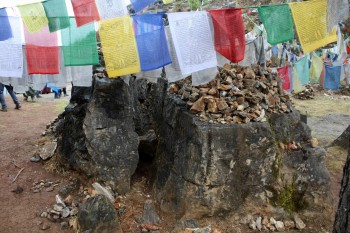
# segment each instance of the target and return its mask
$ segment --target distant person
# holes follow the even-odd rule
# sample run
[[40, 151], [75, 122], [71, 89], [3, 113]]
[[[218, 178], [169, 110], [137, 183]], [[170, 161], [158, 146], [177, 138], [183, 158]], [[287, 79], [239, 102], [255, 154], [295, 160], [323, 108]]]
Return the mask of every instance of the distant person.
[[39, 96], [39, 91], [35, 91], [33, 88], [29, 87], [28, 92], [27, 90], [24, 94], [23, 92], [24, 100], [27, 101], [30, 96], [31, 98], [31, 100], [34, 101], [35, 97], [37, 98], [41, 98], [40, 94]]
[[59, 89], [59, 96], [61, 97], [63, 91], [64, 97], [68, 96], [66, 91], [66, 87], [65, 87], [61, 89]]
[[21, 108], [20, 102], [18, 100], [13, 90], [13, 87], [10, 85], [5, 85], [1, 83], [0, 84], [0, 97], [1, 107], [2, 107], [1, 111], [6, 112], [7, 112], [7, 108], [6, 101], [4, 95], [4, 88], [6, 88], [6, 89], [10, 95], [13, 101], [16, 106], [15, 109], [17, 109], [17, 110]]

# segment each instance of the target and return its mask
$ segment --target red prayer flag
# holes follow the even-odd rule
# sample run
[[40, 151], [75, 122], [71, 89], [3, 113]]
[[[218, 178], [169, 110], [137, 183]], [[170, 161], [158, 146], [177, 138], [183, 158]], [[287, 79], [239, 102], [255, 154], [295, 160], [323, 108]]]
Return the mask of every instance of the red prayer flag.
[[215, 47], [216, 51], [232, 62], [238, 62], [244, 60], [245, 44], [245, 34], [242, 13], [241, 9], [234, 8], [228, 9], [210, 10], [209, 13], [211, 14], [214, 27], [214, 33]]
[[29, 74], [58, 74], [59, 72], [59, 49], [56, 45], [56, 47], [46, 47], [31, 45], [26, 45], [26, 52], [28, 71]]
[[75, 17], [77, 27], [87, 24], [94, 21], [99, 21], [100, 17], [98, 11], [95, 0], [71, 0]]
[[285, 66], [283, 67], [277, 68], [278, 75], [281, 79], [282, 83], [282, 86], [284, 90], [289, 90], [291, 89], [290, 76], [290, 68], [289, 66]]

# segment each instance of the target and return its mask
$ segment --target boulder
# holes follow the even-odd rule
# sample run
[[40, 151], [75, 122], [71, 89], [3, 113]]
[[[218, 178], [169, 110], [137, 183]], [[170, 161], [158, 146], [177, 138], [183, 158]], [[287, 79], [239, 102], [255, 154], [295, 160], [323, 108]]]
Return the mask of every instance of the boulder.
[[[189, 110], [187, 104], [179, 95], [168, 94], [166, 80], [160, 78], [157, 83], [150, 83], [143, 79], [130, 78], [130, 86], [120, 79], [95, 78], [93, 91], [89, 99], [85, 95], [73, 98], [64, 115], [64, 126], [58, 146], [62, 163], [98, 181], [102, 181], [120, 195], [130, 190], [130, 181], [140, 160], [139, 154], [143, 154], [151, 160], [152, 174], [152, 191], [162, 211], [174, 213], [181, 219], [198, 219], [202, 217], [231, 212], [237, 210], [248, 200], [255, 206], [271, 203], [280, 204], [272, 198], [278, 199], [284, 187], [292, 187], [302, 192], [298, 194], [299, 200], [312, 201], [313, 194], [325, 195], [329, 182], [329, 175], [324, 165], [324, 150], [318, 147], [312, 148], [310, 144], [311, 136], [311, 129], [300, 120], [300, 114], [292, 109], [287, 113], [274, 113], [257, 110], [267, 121], [244, 123], [249, 121], [249, 117], [235, 117], [240, 119], [229, 119], [241, 124], [213, 124], [209, 121], [202, 121], [194, 113], [201, 112], [211, 99], [217, 98], [206, 94], [211, 89], [206, 87], [192, 88], [192, 92], [198, 90], [201, 96]], [[232, 100], [232, 112], [237, 108], [239, 113], [250, 105], [246, 102], [241, 105]], [[294, 142], [298, 150], [290, 150], [280, 147], [281, 142], [284, 146]], [[289, 186], [281, 184], [281, 177], [285, 177], [285, 181], [293, 184]], [[212, 113], [221, 121], [226, 116]], [[260, 198], [262, 193], [272, 193], [268, 197]], [[190, 86], [180, 89], [186, 91]]]
[[77, 217], [77, 228], [78, 232], [102, 233], [121, 233], [123, 232], [121, 228], [120, 223], [118, 219], [116, 209], [115, 211], [113, 204], [105, 196], [101, 195], [97, 195], [88, 199], [85, 203], [80, 206], [79, 211]]

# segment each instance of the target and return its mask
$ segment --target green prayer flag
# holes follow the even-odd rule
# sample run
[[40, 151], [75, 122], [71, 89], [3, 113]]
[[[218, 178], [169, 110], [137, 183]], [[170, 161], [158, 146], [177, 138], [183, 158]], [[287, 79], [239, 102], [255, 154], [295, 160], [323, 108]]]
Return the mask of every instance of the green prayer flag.
[[293, 21], [290, 9], [288, 4], [281, 4], [279, 5], [259, 6], [258, 10], [262, 23], [263, 23], [267, 33], [267, 39], [269, 43], [273, 45], [288, 41], [294, 39], [294, 34]]
[[90, 65], [94, 65], [99, 64], [96, 35], [95, 28], [93, 23], [89, 24], [79, 27], [76, 26], [75, 18], [70, 18], [70, 27], [66, 28], [61, 31], [62, 41], [62, 47], [64, 58], [64, 62], [65, 66], [73, 66]]
[[43, 2], [44, 9], [49, 22], [49, 24], [48, 22], [50, 32], [54, 32], [68, 27], [70, 26], [70, 23], [66, 6], [65, 0], [49, 0], [51, 1], [47, 1]]

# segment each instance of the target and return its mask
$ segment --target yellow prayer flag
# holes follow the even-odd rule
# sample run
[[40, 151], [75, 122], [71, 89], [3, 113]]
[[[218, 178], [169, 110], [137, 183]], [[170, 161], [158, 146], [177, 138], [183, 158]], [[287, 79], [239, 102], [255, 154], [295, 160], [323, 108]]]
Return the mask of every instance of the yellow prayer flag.
[[303, 87], [299, 78], [295, 67], [293, 67], [293, 89], [294, 93], [298, 93], [304, 90], [305, 89], [304, 85]]
[[138, 52], [136, 44], [136, 41], [133, 30], [130, 16], [125, 16], [117, 18], [103, 21], [100, 22], [99, 33], [102, 46], [102, 51], [104, 55], [104, 58], [108, 75], [110, 78], [140, 72], [140, 65]]
[[336, 31], [334, 30], [328, 33], [326, 25], [327, 7], [327, 0], [311, 0], [313, 1], [297, 2], [289, 3], [295, 24], [297, 33], [302, 47], [305, 53], [311, 52], [314, 50], [333, 42], [337, 40]]
[[323, 66], [323, 62], [321, 58], [317, 56], [315, 52], [313, 52], [311, 56], [312, 56], [312, 61], [310, 69], [310, 82], [313, 83], [320, 83], [320, 77], [322, 72]]
[[35, 32], [40, 31], [44, 26], [48, 25], [48, 20], [43, 6], [42, 3], [35, 3], [33, 4], [32, 4], [17, 6], [21, 14], [21, 16], [26, 27], [28, 31], [32, 33]]

